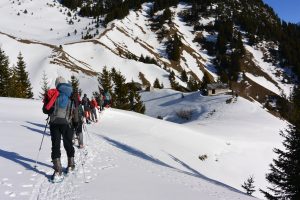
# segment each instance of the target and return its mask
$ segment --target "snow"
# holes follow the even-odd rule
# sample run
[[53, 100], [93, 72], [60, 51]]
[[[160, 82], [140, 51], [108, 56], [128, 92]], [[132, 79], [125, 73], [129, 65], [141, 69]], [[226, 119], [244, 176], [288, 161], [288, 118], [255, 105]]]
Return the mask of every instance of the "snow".
[[200, 69], [196, 59], [185, 51], [183, 51], [183, 56], [186, 61], [185, 63], [186, 67], [186, 68], [190, 68], [192, 72], [194, 72], [199, 79], [202, 80], [204, 75], [202, 71]]
[[[107, 32], [104, 36], [101, 37], [97, 40], [105, 45], [115, 52], [117, 52], [117, 48], [120, 47], [124, 48], [138, 57], [142, 55], [152, 57], [154, 57], [152, 52], [160, 54], [158, 48], [161, 44], [158, 42], [157, 35], [152, 31], [148, 21], [149, 17], [147, 13], [152, 5], [152, 3], [144, 3], [141, 10], [137, 11], [130, 11], [129, 15], [123, 19], [118, 21], [116, 19], [112, 24], [113, 28]], [[152, 51], [150, 53], [149, 49]], [[147, 48], [143, 47], [146, 46]]]
[[[254, 58], [254, 62], [258, 65], [257, 66], [261, 68], [263, 72], [267, 73], [275, 82], [276, 80], [277, 85], [272, 86], [271, 87], [269, 82], [268, 85], [269, 86], [274, 90], [270, 90], [272, 91], [276, 91], [275, 87], [279, 88], [276, 90], [282, 90], [283, 94], [285, 94], [288, 98], [291, 94], [291, 92], [294, 86], [295, 85], [291, 84], [282, 83], [284, 77], [276, 75], [279, 73], [286, 74], [284, 70], [285, 69], [280, 68], [277, 66], [275, 66], [271, 63], [265, 62], [263, 59], [263, 52], [250, 46], [244, 44], [246, 49], [253, 55]], [[264, 84], [267, 81], [263, 81]], [[277, 94], [278, 94], [278, 92], [274, 92]], [[260, 77], [260, 81], [262, 80]]]
[[[85, 74], [81, 73], [75, 73], [61, 66], [50, 63], [52, 59], [53, 54], [53, 50], [51, 47], [41, 44], [29, 43], [24, 43], [20, 41], [16, 40], [5, 35], [0, 34], [0, 46], [1, 48], [9, 58], [10, 63], [10, 67], [16, 65], [19, 52], [21, 52], [23, 57], [26, 64], [26, 70], [28, 71], [30, 80], [33, 88], [34, 98], [39, 98], [40, 92], [42, 92], [41, 86], [42, 82], [43, 73], [45, 70], [49, 83], [50, 87], [53, 87], [55, 80], [57, 76], [63, 76], [66, 80], [70, 80], [71, 75], [75, 75], [80, 81], [80, 86], [85, 90], [87, 94], [92, 95], [92, 92], [96, 91], [98, 85], [97, 81], [97, 77], [91, 77]], [[82, 68], [87, 68], [81, 64]], [[74, 61], [74, 59], [70, 58]]]
[[264, 77], [260, 76], [254, 76], [254, 75], [249, 73], [245, 73], [246, 76], [253, 81], [262, 86], [278, 95], [282, 95], [280, 94], [282, 93], [280, 89], [274, 85], [275, 84], [269, 81]]
[[[113, 28], [115, 29], [109, 32], [105, 35], [105, 38], [110, 39], [108, 38], [113, 38], [113, 42], [125, 48], [125, 49], [130, 47], [131, 53], [135, 54], [133, 55], [142, 56], [140, 55], [148, 56], [152, 57], [152, 54], [144, 48], [138, 43], [137, 44], [134, 40], [134, 38], [130, 38], [125, 34], [125, 30], [124, 32], [115, 28]], [[117, 46], [113, 48], [113, 50], [117, 50], [115, 48], [119, 47]], [[103, 40], [103, 42], [107, 42], [107, 40]], [[100, 41], [101, 42], [102, 42], [101, 38]]]
[[214, 17], [210, 17], [204, 18], [202, 17], [199, 22], [201, 24], [205, 26], [206, 26], [212, 23], [212, 25], [215, 21], [215, 18]]
[[[195, 147], [191, 143], [187, 148], [194, 148], [199, 145], [199, 151], [189, 150], [189, 154], [185, 155], [186, 160], [194, 151], [195, 155], [207, 155], [208, 159], [199, 165], [199, 160], [189, 159], [188, 164], [206, 176], [223, 182], [233, 187], [238, 188], [250, 175], [254, 175], [255, 179], [255, 186], [258, 188], [265, 188], [268, 184], [265, 179], [265, 175], [269, 170], [269, 165], [275, 156], [273, 148], [281, 148], [282, 139], [278, 133], [286, 127], [287, 123], [275, 117], [262, 108], [260, 104], [255, 102], [250, 102], [240, 97], [234, 98], [228, 95], [214, 96], [202, 96], [198, 93], [182, 93], [164, 89], [151, 92], [146, 92], [142, 93], [142, 99], [145, 103], [146, 107], [146, 114], [155, 118], [159, 116], [166, 120], [180, 124], [188, 129], [193, 131], [206, 139], [195, 139]], [[186, 120], [181, 118], [177, 115], [182, 111], [191, 111], [191, 120]], [[254, 195], [263, 198], [262, 194], [255, 192]], [[186, 131], [182, 131], [182, 135], [186, 136]]]
[[[39, 158], [38, 169], [33, 168], [45, 126], [45, 116], [41, 113], [42, 101], [5, 98], [0, 98], [0, 161], [1, 165], [0, 178], [0, 199], [131, 199], [195, 199], [216, 200], [255, 199], [240, 193], [241, 185], [250, 175], [254, 175], [256, 188], [266, 188], [267, 184], [265, 176], [275, 155], [272, 149], [281, 146], [282, 139], [279, 135], [279, 131], [284, 129], [287, 123], [271, 115], [256, 102], [250, 102], [240, 97], [236, 98], [225, 95], [210, 97], [205, 97], [197, 93], [182, 93], [166, 89], [140, 93], [146, 105], [146, 116], [134, 113], [112, 109], [108, 109], [100, 114], [100, 123], [90, 125], [84, 134], [86, 147], [83, 152], [76, 149], [77, 170], [61, 184], [52, 184], [47, 181], [52, 172], [52, 164], [50, 158], [51, 144], [48, 128]], [[67, 10], [51, 0], [22, 0], [19, 6], [16, 1], [2, 0], [0, 4], [0, 18], [4, 19], [0, 23], [0, 46], [9, 57], [10, 67], [17, 62], [18, 52], [22, 53], [27, 67], [35, 99], [40, 95], [43, 70], [47, 75], [52, 88], [57, 76], [63, 76], [69, 81], [72, 74], [79, 78], [80, 86], [89, 96], [98, 89], [97, 77], [88, 75], [82, 72], [78, 73], [51, 62], [59, 56], [53, 45], [62, 45], [61, 53], [65, 53], [66, 58], [75, 65], [91, 72], [101, 72], [105, 65], [110, 69], [114, 67], [124, 75], [128, 81], [141, 82], [138, 77], [140, 71], [152, 84], [157, 77], [165, 87], [170, 87], [168, 72], [156, 65], [138, 62], [118, 55], [118, 49], [121, 48], [137, 56], [157, 56], [161, 60], [168, 62], [164, 57], [165, 44], [159, 41], [156, 34], [151, 29], [147, 12], [153, 4], [145, 3], [139, 11], [132, 11], [124, 20], [115, 20], [105, 29], [99, 29], [100, 33], [94, 40], [81, 41], [81, 31], [94, 19], [77, 17], [81, 21], [73, 20], [75, 25], [68, 25], [66, 17]], [[192, 52], [183, 51], [182, 67], [188, 71], [193, 71], [201, 80], [203, 75], [198, 62], [200, 62], [217, 81], [216, 69], [211, 61], [213, 60], [194, 40], [193, 28], [184, 23], [178, 15], [180, 11], [187, 9], [188, 5], [179, 3], [177, 7], [173, 7], [175, 26], [183, 37], [183, 42], [191, 48]], [[246, 73], [247, 77], [277, 94], [282, 90], [288, 95], [292, 85], [281, 83], [283, 77], [276, 77], [277, 67], [263, 61], [262, 52], [246, 45], [246, 49], [253, 54], [254, 60], [260, 68], [272, 78], [277, 84], [272, 83], [265, 78]], [[211, 42], [216, 40], [216, 33], [200, 32]], [[180, 119], [177, 114], [183, 111], [190, 113], [191, 120]], [[215, 18], [201, 18], [201, 24], [213, 23]], [[66, 166], [66, 154], [62, 153], [62, 163]], [[207, 155], [207, 159], [203, 161], [199, 160], [200, 155]], [[259, 192], [254, 192], [255, 197], [263, 198]], [[28, 39], [32, 41], [22, 41], [18, 39]], [[28, 15], [22, 12], [28, 9]], [[160, 115], [164, 120], [156, 119]], [[15, 39], [4, 34], [13, 35]], [[185, 85], [176, 77], [180, 84]], [[69, 38], [66, 33], [72, 33]], [[77, 35], [73, 34], [76, 28]]]
[[[194, 27], [188, 25], [184, 22], [181, 19], [178, 15], [181, 11], [188, 9], [190, 6], [186, 4], [182, 3], [179, 3], [175, 10], [174, 8], [173, 10], [175, 13], [175, 17], [174, 22], [178, 28], [178, 30], [182, 35], [184, 39], [183, 42], [185, 43], [195, 51], [196, 56], [204, 66], [207, 70], [208, 73], [213, 77], [215, 81], [218, 79], [216, 67], [211, 62], [213, 58], [207, 55], [207, 53], [203, 52], [200, 47], [197, 43], [193, 41], [195, 38], [194, 31]], [[200, 74], [200, 79], [201, 81], [203, 77], [204, 76]], [[209, 20], [214, 21], [214, 18], [210, 17]], [[195, 72], [192, 68], [192, 70], [195, 74], [199, 75], [199, 73]], [[185, 55], [182, 56], [185, 58]], [[205, 30], [203, 33], [205, 34]]]
[[[17, 1], [5, 0], [1, 0], [0, 7], [0, 18], [6, 20], [1, 20], [0, 27], [1, 32], [9, 34], [19, 38], [32, 40], [44, 42], [57, 45], [62, 43], [69, 42], [77, 41], [81, 39], [81, 32], [85, 27], [89, 27], [89, 23], [94, 19], [84, 18], [77, 16], [77, 20], [73, 19], [74, 24], [72, 26], [67, 22], [75, 15], [71, 10], [72, 17], [68, 17], [67, 14], [70, 10], [60, 5], [58, 2], [50, 0], [27, 0]], [[75, 28], [78, 32], [76, 35], [74, 34]], [[25, 8], [28, 12], [26, 15], [24, 12]], [[66, 37], [69, 32], [71, 35], [70, 37]], [[18, 17], [17, 13], [21, 13]]]
[[[39, 155], [38, 168], [34, 168], [35, 162], [45, 125], [45, 117], [41, 112], [42, 102], [34, 100], [0, 98], [0, 127], [1, 131], [0, 138], [0, 160], [1, 164], [0, 179], [0, 199], [45, 199], [49, 200], [72, 199], [146, 199], [202, 199], [213, 200], [226, 199], [230, 200], [239, 199], [247, 200], [252, 198], [218, 180], [214, 179], [202, 173], [202, 169], [209, 161], [201, 163], [197, 158], [200, 152], [206, 152], [212, 145], [216, 145], [213, 151], [221, 151], [226, 145], [220, 140], [204, 134], [200, 134], [183, 126], [137, 114], [113, 109], [108, 109], [100, 114], [100, 123], [89, 125], [84, 133], [84, 141], [86, 146], [84, 150], [76, 149], [75, 155], [76, 167], [74, 174], [68, 175], [62, 183], [52, 184], [48, 180], [53, 171], [50, 158], [51, 142], [48, 128], [44, 137], [43, 145]], [[66, 166], [67, 158], [64, 150], [62, 148], [62, 165]]]
[[[201, 47], [195, 42], [193, 41], [195, 38], [194, 31], [194, 27], [188, 25], [184, 22], [182, 20], [179, 16], [179, 13], [184, 10], [186, 10], [190, 8], [190, 6], [184, 3], [179, 3], [177, 7], [174, 9], [170, 9], [175, 13], [175, 17], [173, 21], [178, 28], [177, 28], [179, 33], [183, 36], [183, 40], [182, 42], [193, 49], [195, 55], [198, 59], [204, 66], [207, 70], [207, 71], [216, 81], [218, 77], [216, 69], [211, 62], [212, 58], [200, 50]], [[199, 72], [199, 65], [198, 63], [196, 69], [193, 63], [190, 67], [193, 72], [197, 75], [200, 80], [202, 80], [203, 76], [203, 72]], [[183, 57], [188, 60], [191, 60], [190, 56], [185, 52], [183, 52]], [[214, 20], [213, 18], [209, 18], [209, 20]]]
[[63, 48], [67, 53], [76, 58], [80, 60], [84, 60], [87, 64], [91, 66], [92, 69], [100, 73], [105, 66], [110, 69], [114, 67], [122, 73], [125, 77], [128, 82], [132, 80], [137, 82], [141, 82], [138, 77], [140, 72], [144, 73], [146, 79], [152, 84], [156, 78], [159, 78], [161, 83], [162, 82], [166, 87], [170, 87], [170, 83], [168, 79], [168, 73], [156, 65], [152, 64], [147, 64], [128, 59], [122, 58], [110, 51], [106, 48], [99, 44], [95, 44], [91, 42], [87, 42], [83, 43], [79, 43], [67, 45], [63, 46]]

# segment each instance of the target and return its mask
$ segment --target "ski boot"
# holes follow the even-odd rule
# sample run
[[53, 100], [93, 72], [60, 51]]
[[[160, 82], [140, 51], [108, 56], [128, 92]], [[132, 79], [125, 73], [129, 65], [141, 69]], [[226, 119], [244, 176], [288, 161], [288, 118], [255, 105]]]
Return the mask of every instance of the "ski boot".
[[62, 168], [60, 158], [57, 158], [52, 161], [54, 166], [53, 167], [55, 171], [54, 172], [51, 178], [51, 181], [54, 183], [58, 183], [62, 181], [64, 177], [63, 178], [62, 172]]
[[75, 168], [75, 164], [74, 157], [68, 157], [68, 164], [66, 172], [66, 174], [72, 173], [73, 172]]

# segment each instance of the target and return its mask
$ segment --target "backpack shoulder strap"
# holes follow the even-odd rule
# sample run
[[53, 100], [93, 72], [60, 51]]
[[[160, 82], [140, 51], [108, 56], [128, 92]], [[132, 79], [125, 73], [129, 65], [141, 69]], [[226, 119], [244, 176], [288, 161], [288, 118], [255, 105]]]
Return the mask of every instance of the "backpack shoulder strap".
[[50, 110], [50, 109], [54, 104], [59, 95], [59, 91], [56, 89], [50, 89], [47, 93], [47, 97], [49, 101], [48, 102], [46, 106], [46, 109], [49, 110]]
[[72, 99], [70, 100], [71, 102], [69, 110], [69, 119], [73, 118], [72, 117], [72, 115], [73, 111], [72, 113], [74, 100]]

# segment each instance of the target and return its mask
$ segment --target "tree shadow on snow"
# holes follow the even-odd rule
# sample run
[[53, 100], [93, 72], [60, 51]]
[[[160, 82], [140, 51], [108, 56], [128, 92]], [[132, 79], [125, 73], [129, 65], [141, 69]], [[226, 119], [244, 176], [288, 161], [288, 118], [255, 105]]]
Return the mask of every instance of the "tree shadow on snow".
[[112, 145], [130, 154], [131, 155], [135, 156], [159, 165], [170, 168], [174, 168], [173, 167], [151, 156], [146, 154], [143, 152], [135, 148], [125, 144], [104, 136], [99, 135], [99, 137], [100, 137], [111, 144]]
[[175, 170], [180, 173], [181, 173], [198, 178], [205, 180], [215, 185], [217, 185], [228, 189], [234, 192], [240, 193], [241, 194], [245, 194], [237, 189], [218, 181], [212, 179], [205, 176], [181, 160], [170, 154], [167, 155], [171, 156], [169, 157], [184, 167], [187, 171], [182, 170], [174, 167], [158, 159], [154, 158], [154, 157], [143, 152], [135, 148], [123, 143], [117, 141], [107, 137], [99, 135], [99, 137], [100, 137], [109, 143], [117, 148], [122, 150], [132, 155], [145, 160], [161, 166], [170, 168]]
[[180, 103], [187, 102], [194, 102], [196, 98], [200, 97], [199, 96], [199, 93], [185, 94], [183, 99], [182, 97], [182, 93], [177, 93], [178, 97], [177, 99], [173, 99], [163, 103], [158, 106], [162, 106], [163, 107], [175, 105]]
[[144, 103], [157, 100], [162, 99], [169, 97], [178, 95], [179, 97], [179, 94], [181, 98], [181, 94], [180, 93], [176, 93], [174, 94], [170, 94], [163, 96], [151, 99], [143, 101]]
[[[50, 175], [48, 175], [43, 171], [41, 171], [29, 164], [30, 163], [35, 164], [35, 161], [31, 159], [24, 157], [17, 153], [3, 150], [4, 149], [0, 149], [0, 157], [2, 157], [6, 159], [14, 162], [22, 166], [28, 170], [30, 170], [45, 176], [47, 177]], [[53, 167], [49, 165], [41, 162], [37, 162], [37, 164], [47, 167], [51, 168]]]
[[[48, 136], [50, 135], [47, 130], [48, 129], [48, 127], [44, 133], [45, 127], [45, 125], [44, 124], [40, 124], [26, 121], [28, 122], [27, 123], [38, 127], [39, 128], [34, 128], [29, 126], [23, 125], [21, 125], [21, 126], [26, 128], [30, 130], [31, 131], [39, 133], [43, 135], [43, 134], [47, 136]], [[41, 128], [43, 129], [38, 129]]]
[[162, 107], [176, 105], [181, 103], [183, 104], [186, 102], [196, 102], [196, 100], [201, 100], [199, 103], [203, 104], [205, 102], [209, 102], [213, 103], [216, 99], [216, 101], [220, 101], [220, 99], [224, 99], [224, 103], [227, 98], [228, 100], [228, 96], [224, 97], [225, 96], [203, 96], [198, 92], [192, 92], [194, 93], [186, 94], [185, 93], [184, 98], [182, 98], [182, 94], [180, 93], [177, 94], [180, 95], [177, 99], [173, 99], [169, 101], [163, 103], [158, 106], [164, 106]]
[[168, 154], [172, 159], [181, 165], [190, 172], [184, 172], [186, 171], [179, 170], [179, 172], [182, 172], [186, 174], [191, 175], [195, 177], [197, 177], [207, 181], [213, 184], [218, 185], [222, 187], [224, 187], [234, 192], [240, 193], [241, 194], [245, 194], [237, 189], [223, 183], [213, 179], [209, 178], [206, 176], [205, 176], [187, 164], [181, 160], [174, 156], [170, 154]]

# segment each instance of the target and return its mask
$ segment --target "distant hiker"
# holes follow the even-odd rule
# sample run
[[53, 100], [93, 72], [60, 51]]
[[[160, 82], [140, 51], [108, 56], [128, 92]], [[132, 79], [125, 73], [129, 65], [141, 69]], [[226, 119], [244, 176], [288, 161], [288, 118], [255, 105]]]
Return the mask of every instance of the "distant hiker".
[[82, 128], [83, 124], [84, 113], [82, 105], [81, 104], [80, 97], [77, 92], [73, 93], [72, 98], [73, 103], [74, 107], [73, 112], [73, 119], [72, 123], [74, 132], [73, 137], [75, 140], [75, 136], [76, 136], [78, 140], [78, 144], [79, 148], [83, 148], [83, 131], [82, 133], [83, 126]]
[[98, 122], [97, 115], [97, 109], [98, 105], [94, 97], [92, 97], [92, 99], [90, 103], [91, 111], [91, 117], [92, 121], [97, 122]]
[[98, 96], [96, 98], [97, 103], [99, 107], [99, 111], [102, 111], [103, 110], [104, 98], [104, 94], [103, 90], [100, 90], [100, 92]]
[[66, 82], [63, 77], [58, 77], [55, 82], [56, 89], [50, 89], [47, 93], [44, 101], [43, 112], [50, 115], [50, 130], [52, 145], [52, 151], [51, 156], [54, 167], [54, 172], [51, 178], [53, 182], [60, 182], [63, 178], [62, 174], [61, 155], [60, 147], [61, 141], [61, 136], [63, 139], [63, 144], [66, 151], [68, 157], [68, 161], [67, 172], [73, 171], [75, 167], [74, 156], [74, 148], [72, 142], [73, 130], [72, 132], [71, 126], [73, 107], [71, 102], [70, 97], [72, 93], [72, 86]]
[[82, 104], [84, 108], [84, 115], [86, 119], [86, 123], [89, 124], [90, 122], [90, 114], [91, 116], [90, 111], [91, 113], [90, 105], [90, 101], [87, 96], [87, 94], [84, 94], [84, 97], [82, 99]]
[[104, 107], [109, 108], [111, 105], [111, 100], [112, 102], [111, 98], [111, 95], [107, 89], [104, 93]]

